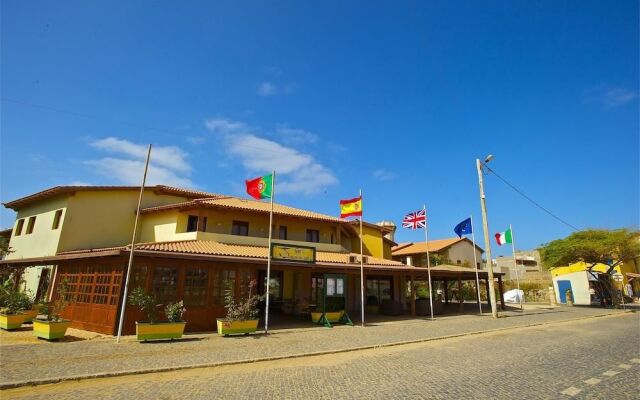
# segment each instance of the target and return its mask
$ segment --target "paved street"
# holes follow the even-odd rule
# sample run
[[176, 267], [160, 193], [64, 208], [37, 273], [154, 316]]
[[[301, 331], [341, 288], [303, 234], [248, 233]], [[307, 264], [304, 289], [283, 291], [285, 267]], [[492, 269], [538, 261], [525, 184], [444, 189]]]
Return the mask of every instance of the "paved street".
[[[504, 313], [504, 318], [494, 319], [489, 315], [469, 315], [440, 317], [433, 321], [418, 319], [368, 326], [364, 329], [359, 327], [337, 326], [333, 329], [315, 328], [310, 324], [308, 329], [276, 332], [268, 336], [261, 335], [223, 338], [214, 334], [196, 335], [187, 335], [184, 340], [172, 342], [139, 343], [132, 337], [127, 337], [123, 343], [116, 344], [113, 338], [98, 340], [86, 340], [57, 343], [38, 341], [32, 344], [1, 345], [3, 365], [10, 366], [1, 368], [0, 385], [66, 378], [74, 378], [96, 374], [108, 374], [147, 370], [248, 361], [259, 359], [305, 354], [324, 351], [337, 351], [366, 346], [377, 346], [393, 343], [521, 326], [620, 313], [620, 311], [594, 308], [560, 307], [527, 310], [524, 314], [517, 312]], [[10, 338], [17, 333], [1, 332], [1, 338]]]
[[626, 314], [503, 331], [414, 344], [336, 354], [218, 367], [110, 378], [93, 379], [5, 390], [2, 398], [47, 399], [53, 392], [58, 399], [103, 398], [173, 399], [178, 398], [206, 399], [213, 398], [416, 398], [449, 399], [464, 398], [524, 398], [637, 399], [640, 392], [640, 314]]

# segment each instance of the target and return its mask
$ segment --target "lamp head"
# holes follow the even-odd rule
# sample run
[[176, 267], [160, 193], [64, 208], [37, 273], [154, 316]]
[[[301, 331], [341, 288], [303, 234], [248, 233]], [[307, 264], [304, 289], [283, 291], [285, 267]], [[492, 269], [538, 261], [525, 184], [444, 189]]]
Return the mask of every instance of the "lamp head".
[[487, 155], [487, 156], [484, 161], [484, 163], [487, 163], [491, 161], [494, 157], [492, 154], [491, 154]]

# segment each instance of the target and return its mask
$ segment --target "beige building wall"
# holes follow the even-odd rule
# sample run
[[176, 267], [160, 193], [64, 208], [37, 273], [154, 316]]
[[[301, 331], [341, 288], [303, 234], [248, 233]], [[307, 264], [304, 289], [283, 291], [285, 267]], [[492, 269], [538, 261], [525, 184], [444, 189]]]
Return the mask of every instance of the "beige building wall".
[[[467, 263], [471, 267], [475, 267], [474, 262], [474, 247], [472, 243], [468, 241], [464, 240], [457, 243], [453, 245], [448, 248], [448, 258], [452, 264], [463, 264]], [[482, 253], [476, 246], [475, 250], [476, 254], [476, 262], [482, 267]]]

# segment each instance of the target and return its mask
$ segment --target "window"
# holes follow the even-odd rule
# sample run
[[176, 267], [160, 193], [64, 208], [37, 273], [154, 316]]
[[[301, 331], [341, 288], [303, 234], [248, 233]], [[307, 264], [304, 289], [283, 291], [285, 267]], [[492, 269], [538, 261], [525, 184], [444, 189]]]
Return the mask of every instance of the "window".
[[228, 289], [235, 293], [235, 270], [216, 270], [213, 275], [212, 294], [212, 301], [213, 305], [222, 306], [224, 305], [224, 299], [225, 291]]
[[184, 302], [185, 306], [202, 306], [206, 305], [206, 300], [208, 280], [208, 270], [203, 268], [188, 268], [186, 271], [184, 287]]
[[461, 260], [457, 260], [457, 264], [461, 264]]
[[26, 234], [30, 234], [33, 232], [36, 220], [36, 216], [33, 216], [29, 218], [27, 227], [26, 232]]
[[280, 226], [279, 229], [279, 239], [283, 240], [287, 240], [287, 227], [285, 226]]
[[335, 244], [334, 238], [334, 234], [332, 233], [331, 232], [330, 238], [330, 242], [331, 244]]
[[21, 235], [24, 223], [24, 219], [19, 219], [17, 222], [14, 236], [18, 236]]
[[244, 221], [233, 221], [232, 226], [232, 234], [235, 235], [244, 236], [248, 236], [249, 223]]
[[207, 222], [207, 217], [203, 217], [203, 221], [201, 229], [199, 229], [203, 232], [206, 232]]
[[52, 226], [52, 230], [55, 230], [59, 228], [61, 218], [63, 210], [57, 210], [55, 213], [55, 214]]
[[366, 286], [367, 304], [378, 305], [384, 300], [392, 298], [392, 277], [377, 277], [375, 278], [367, 278], [366, 282]]
[[188, 217], [187, 228], [186, 232], [194, 232], [197, 230], [198, 220], [198, 216], [190, 215]]
[[177, 292], [177, 285], [178, 269], [174, 267], [156, 267], [154, 272], [153, 281], [153, 292], [159, 304], [165, 305], [176, 300]]
[[311, 279], [311, 302], [317, 306], [321, 309], [323, 308], [323, 303], [324, 299], [323, 290], [324, 279], [323, 279], [322, 275], [314, 275]]
[[314, 242], [318, 243], [319, 241], [319, 232], [318, 230], [314, 230], [308, 229], [306, 232], [306, 241], [309, 242]]

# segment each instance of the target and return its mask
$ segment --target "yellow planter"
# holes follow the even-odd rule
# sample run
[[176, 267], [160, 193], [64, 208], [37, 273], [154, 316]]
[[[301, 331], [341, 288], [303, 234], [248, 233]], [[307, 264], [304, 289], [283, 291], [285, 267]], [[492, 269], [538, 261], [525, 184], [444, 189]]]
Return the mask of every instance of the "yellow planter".
[[217, 319], [217, 328], [218, 334], [222, 336], [226, 336], [230, 334], [247, 334], [256, 332], [259, 321], [258, 319], [254, 320], [236, 321], [230, 321], [223, 319]]
[[[344, 314], [344, 310], [340, 310], [342, 311], [328, 312], [324, 313], [329, 322], [333, 323], [338, 322], [339, 322], [342, 317]], [[311, 314], [311, 318], [313, 323], [319, 323], [321, 317], [323, 313], [321, 312], [312, 312]]]
[[20, 328], [24, 320], [24, 314], [20, 313], [15, 314], [0, 314], [0, 328], [7, 330], [11, 330]]
[[182, 337], [186, 326], [186, 322], [172, 322], [146, 323], [136, 322], [136, 330], [137, 340], [145, 341], [149, 340], [178, 339]]
[[38, 310], [25, 310], [24, 312], [23, 310], [24, 318], [24, 322], [30, 322], [34, 319], [36, 318], [39, 313]]
[[70, 320], [63, 320], [55, 322], [53, 321], [46, 321], [34, 319], [33, 322], [33, 330], [34, 336], [48, 340], [51, 340], [63, 338], [65, 336], [67, 328], [70, 326], [71, 322]]

